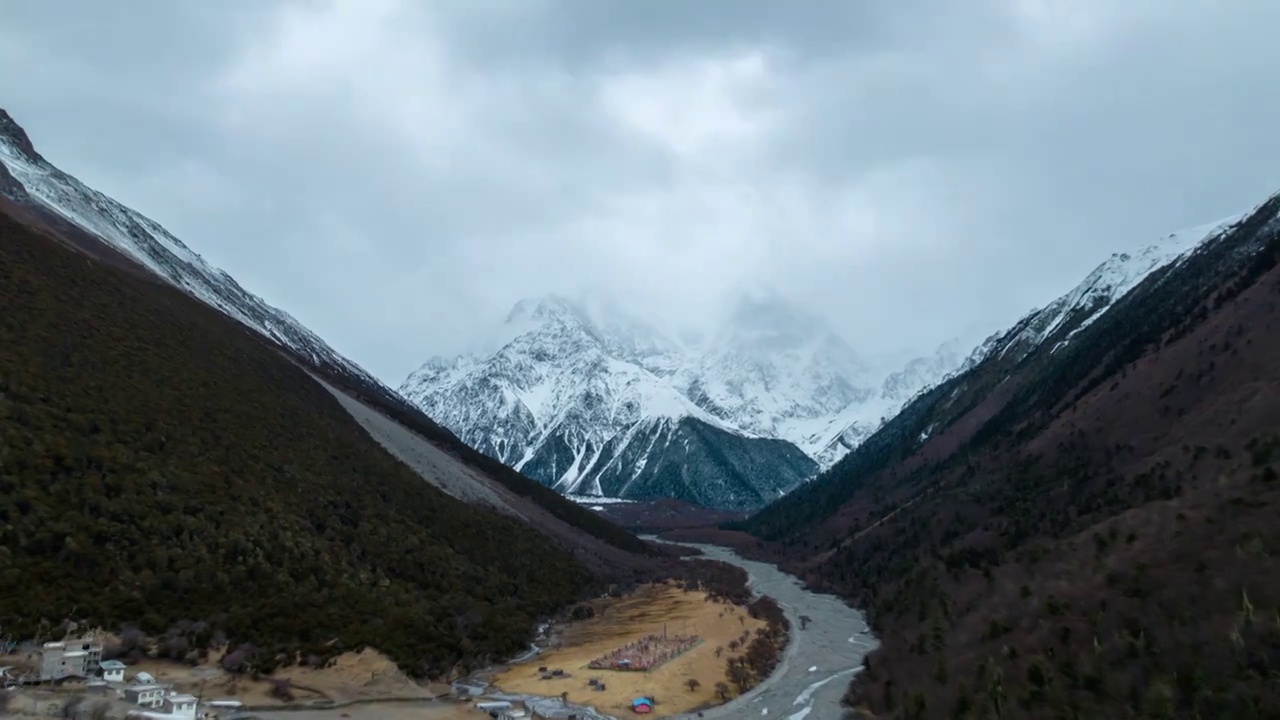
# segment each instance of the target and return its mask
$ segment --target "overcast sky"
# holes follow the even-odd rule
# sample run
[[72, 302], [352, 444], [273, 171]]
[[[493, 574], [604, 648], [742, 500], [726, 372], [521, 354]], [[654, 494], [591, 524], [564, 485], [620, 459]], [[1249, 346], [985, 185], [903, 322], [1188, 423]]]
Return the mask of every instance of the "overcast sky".
[[829, 317], [857, 348], [871, 355], [933, 345], [957, 334], [996, 329], [1069, 289], [1110, 253], [1249, 208], [1280, 187], [1280, 4], [1271, 0], [808, 0], [298, 0], [6, 0], [0, 11], [0, 100], [53, 163], [164, 224], [186, 243], [393, 385], [429, 355], [456, 349], [522, 297], [601, 286], [667, 325], [709, 319], [742, 289], [770, 287]]

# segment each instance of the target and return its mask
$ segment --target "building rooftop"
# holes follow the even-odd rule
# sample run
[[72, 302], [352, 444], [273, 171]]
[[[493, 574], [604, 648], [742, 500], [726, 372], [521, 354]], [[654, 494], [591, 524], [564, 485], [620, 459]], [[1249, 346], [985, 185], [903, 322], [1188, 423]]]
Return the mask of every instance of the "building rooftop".
[[148, 683], [143, 683], [141, 684], [137, 684], [131, 685], [125, 688], [126, 691], [144, 692], [149, 691], [154, 691], [163, 689], [160, 685]]
[[86, 651], [80, 650], [82, 651], [72, 651], [64, 653], [63, 656], [65, 658], [74, 658], [83, 657], [87, 655]]
[[193, 703], [197, 702], [197, 698], [195, 696], [187, 694], [175, 694], [167, 697], [166, 699], [174, 703]]
[[99, 664], [100, 668], [107, 670], [122, 670], [127, 668], [126, 664], [118, 660], [106, 660]]

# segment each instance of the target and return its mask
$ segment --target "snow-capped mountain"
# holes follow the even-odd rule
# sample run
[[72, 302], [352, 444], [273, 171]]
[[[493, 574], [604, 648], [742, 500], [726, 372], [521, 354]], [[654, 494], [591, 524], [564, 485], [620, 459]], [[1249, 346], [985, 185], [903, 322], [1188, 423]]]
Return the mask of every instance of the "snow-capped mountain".
[[89, 187], [49, 163], [35, 149], [25, 131], [0, 108], [0, 193], [8, 200], [34, 210], [51, 212], [55, 217], [111, 245], [116, 250], [182, 290], [317, 364], [337, 368], [371, 384], [380, 383], [282, 310], [273, 307], [240, 286], [231, 276], [211, 265], [156, 222]]
[[693, 343], [669, 338], [625, 311], [553, 296], [517, 302], [496, 338], [477, 353], [429, 360], [400, 386], [400, 392], [470, 444], [562, 492], [635, 498], [672, 497], [723, 509], [746, 509], [764, 504], [834, 462], [881, 423], [901, 402], [900, 395], [936, 380], [960, 360], [948, 345], [946, 354], [915, 361], [890, 381], [877, 374], [822, 321], [774, 296], [743, 299], [721, 330]]
[[755, 434], [786, 439], [812, 455], [816, 449], [814, 437], [829, 419], [854, 404], [860, 404], [876, 396], [876, 376], [863, 360], [820, 319], [775, 296], [743, 299], [736, 307], [720, 332], [711, 335], [702, 347], [692, 349], [670, 381], [701, 408], [733, 426]]
[[942, 344], [930, 354], [917, 357], [906, 362], [901, 369], [891, 373], [880, 382], [878, 391], [859, 402], [852, 403], [836, 414], [826, 419], [820, 427], [808, 437], [802, 446], [819, 464], [823, 470], [830, 467], [869, 437], [919, 393], [937, 384], [956, 370], [965, 359], [961, 340], [953, 339]]
[[1010, 329], [994, 334], [975, 349], [959, 368], [962, 372], [993, 356], [1017, 362], [1060, 330], [1070, 326], [1070, 332], [1055, 343], [1054, 350], [1069, 342], [1074, 335], [1089, 325], [1126, 294], [1154, 272], [1181, 262], [1191, 253], [1208, 241], [1219, 236], [1246, 217], [1249, 213], [1242, 213], [1214, 222], [1173, 233], [1131, 252], [1116, 253], [1101, 264], [1078, 285], [1043, 308], [1032, 310]]
[[[402, 393], [478, 448], [565, 492], [640, 498], [663, 494], [707, 505], [740, 509], [769, 499], [815, 472], [827, 469], [859, 445], [923, 391], [994, 356], [1013, 364], [1052, 337], [1058, 348], [1153, 272], [1176, 263], [1244, 217], [1234, 217], [1172, 234], [1137, 250], [1112, 255], [1072, 290], [986, 340], [966, 355], [961, 341], [953, 340], [891, 372], [878, 374], [820, 320], [775, 297], [745, 299], [721, 330], [693, 343], [671, 339], [627, 314], [590, 312], [584, 305], [553, 297], [518, 303], [508, 319], [501, 338], [485, 353], [429, 361], [400, 387]], [[743, 452], [770, 438], [774, 449], [788, 448], [780, 459], [757, 454], [741, 478], [723, 470], [717, 487], [700, 487], [697, 480], [644, 482], [654, 462], [670, 459], [678, 443], [681, 461], [696, 468], [707, 461], [697, 453], [717, 452], [724, 442]], [[696, 427], [718, 440], [691, 447], [672, 428]], [[799, 449], [813, 465], [806, 465], [794, 450]]]
[[560, 296], [518, 302], [505, 321], [498, 350], [486, 356], [466, 355], [448, 360], [435, 358], [409, 376], [399, 391], [470, 445], [563, 492], [633, 498], [675, 497], [708, 506], [732, 509], [757, 508], [815, 473], [815, 463], [792, 445], [742, 430], [703, 409], [657, 373], [673, 365], [680, 349], [637, 320], [619, 316], [606, 323], [593, 319], [584, 307]]

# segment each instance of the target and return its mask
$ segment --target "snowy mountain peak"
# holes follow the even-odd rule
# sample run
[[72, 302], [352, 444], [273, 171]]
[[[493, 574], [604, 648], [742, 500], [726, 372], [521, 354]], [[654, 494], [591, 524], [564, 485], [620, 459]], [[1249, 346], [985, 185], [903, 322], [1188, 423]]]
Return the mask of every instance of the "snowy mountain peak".
[[936, 382], [953, 370], [960, 366], [965, 356], [965, 350], [959, 340], [950, 340], [942, 344], [930, 355], [915, 358], [907, 362], [903, 368], [889, 375], [881, 385], [881, 395], [884, 399], [900, 402], [905, 402], [922, 389]]
[[[932, 352], [900, 363], [894, 372], [876, 373], [820, 318], [770, 291], [743, 296], [718, 330], [676, 342], [626, 313], [586, 309], [582, 304], [557, 296], [518, 303], [508, 318], [507, 344], [492, 354], [433, 361], [409, 378], [402, 390], [456, 432], [558, 489], [579, 492], [659, 492], [653, 483], [636, 483], [656, 451], [644, 448], [668, 448], [673, 439], [692, 437], [676, 430], [688, 421], [719, 435], [716, 441], [695, 446], [724, 458], [724, 442], [747, 454], [766, 438], [803, 452], [815, 469], [825, 469], [863, 441], [921, 391], [994, 355], [1014, 362], [1053, 336], [1060, 346], [1155, 271], [1178, 261], [1240, 219], [1236, 216], [1172, 234], [1136, 250], [1112, 254], [1071, 291], [1026, 316], [1010, 330], [991, 335], [967, 356], [959, 339], [945, 342]], [[776, 467], [758, 467], [731, 481], [721, 472], [718, 489], [667, 486], [662, 492], [700, 502], [730, 503], [724, 494], [768, 492], [760, 475], [777, 472]], [[684, 440], [681, 462], [696, 464], [706, 459], [687, 454], [694, 445]], [[487, 398], [502, 398], [485, 411], [471, 412]], [[804, 465], [791, 459], [785, 468], [793, 477]]]
[[[581, 493], [653, 493], [737, 509], [772, 499], [782, 489], [802, 481], [839, 456], [879, 424], [893, 398], [880, 398], [881, 377], [872, 376], [852, 348], [821, 319], [775, 296], [743, 298], [722, 328], [695, 341], [673, 339], [616, 303], [601, 298], [571, 299], [558, 294], [518, 301], [507, 315], [499, 334], [484, 352], [429, 360], [403, 382], [400, 392], [472, 445], [561, 491]], [[922, 365], [898, 382], [908, 396], [951, 368], [946, 357]], [[658, 456], [672, 460], [657, 480], [651, 474]], [[711, 485], [694, 487], [693, 474]]]
[[18, 152], [29, 162], [44, 163], [44, 159], [39, 155], [26, 132], [4, 109], [0, 107], [0, 140]]
[[540, 298], [519, 300], [508, 314], [505, 323], [509, 325], [521, 326], [533, 323], [557, 322], [564, 323], [578, 323], [591, 326], [591, 320], [583, 308], [569, 298], [554, 294], [549, 294]]
[[[489, 353], [430, 359], [404, 382], [399, 391], [469, 444], [559, 490], [573, 493], [677, 497], [728, 507], [753, 507], [777, 496], [779, 489], [811, 477], [814, 462], [793, 447], [775, 450], [776, 441], [759, 438], [698, 406], [665, 377], [679, 361], [678, 347], [642, 321], [613, 307], [590, 307], [562, 296], [551, 295], [518, 302], [507, 316], [501, 337]], [[750, 458], [750, 472], [743, 470], [743, 458]]]
[[1114, 253], [1073, 289], [1042, 308], [1031, 311], [1009, 330], [989, 336], [964, 362], [962, 369], [966, 369], [993, 355], [1017, 361], [1060, 331], [1067, 333], [1058, 340], [1054, 350], [1069, 342], [1073, 336], [1088, 326], [1131, 290], [1156, 271], [1180, 262], [1209, 240], [1218, 236], [1243, 219], [1248, 214], [1238, 214], [1210, 223], [1172, 233], [1132, 251]]

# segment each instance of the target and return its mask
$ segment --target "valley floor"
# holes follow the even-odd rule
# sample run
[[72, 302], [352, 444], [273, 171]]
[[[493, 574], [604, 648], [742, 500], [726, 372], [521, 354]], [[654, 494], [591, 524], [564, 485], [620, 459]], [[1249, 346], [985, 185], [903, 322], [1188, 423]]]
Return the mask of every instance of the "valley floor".
[[[629, 597], [594, 601], [595, 617], [556, 629], [554, 645], [527, 662], [513, 666], [493, 677], [492, 684], [504, 692], [554, 697], [566, 692], [570, 703], [594, 706], [599, 712], [621, 716], [630, 715], [631, 700], [645, 695], [656, 701], [651, 717], [663, 718], [718, 703], [715, 686], [725, 681], [726, 658], [742, 653], [732, 642], [765, 626], [764, 621], [749, 617], [745, 608], [713, 601], [705, 591], [684, 591], [670, 584], [645, 586]], [[664, 634], [698, 636], [702, 641], [692, 649], [647, 672], [588, 668], [590, 661], [645, 636]], [[564, 670], [565, 676], [542, 680], [541, 667]], [[604, 683], [606, 689], [600, 692], [587, 683], [593, 677]], [[690, 680], [698, 681], [693, 690], [688, 685]]]
[[[833, 596], [810, 593], [793, 577], [768, 564], [745, 560], [727, 548], [692, 544], [707, 558], [726, 562], [748, 571], [751, 592], [775, 598], [791, 624], [791, 637], [780, 663], [767, 678], [740, 696], [726, 679], [726, 659], [743, 651], [730, 643], [765, 627], [765, 621], [750, 617], [745, 607], [714, 601], [705, 591], [686, 591], [672, 583], [647, 585], [624, 597], [599, 599], [589, 604], [595, 615], [554, 628], [541, 651], [527, 660], [479, 674], [476, 682], [489, 684], [482, 697], [541, 698], [555, 717], [589, 707], [608, 717], [631, 717], [630, 700], [644, 695], [656, 700], [651, 717], [684, 720], [697, 717], [728, 718], [770, 714], [792, 719], [839, 717], [841, 696], [865, 654], [877, 645], [860, 613]], [[407, 677], [384, 655], [370, 649], [340, 656], [326, 669], [289, 667], [257, 680], [222, 671], [217, 653], [198, 666], [152, 659], [129, 663], [129, 676], [143, 670], [178, 691], [196, 694], [204, 700], [238, 700], [246, 706], [242, 712], [225, 715], [229, 719], [253, 717], [263, 720], [461, 720], [487, 717], [471, 700], [453, 699], [450, 686], [421, 684]], [[594, 659], [648, 634], [697, 635], [701, 643], [649, 672], [597, 670], [586, 667]], [[22, 692], [68, 698], [85, 691], [72, 685], [59, 689]], [[563, 670], [564, 676], [543, 680], [540, 668]], [[717, 684], [724, 682], [729, 701], [721, 705]], [[606, 691], [593, 690], [588, 681], [595, 677], [606, 685]], [[272, 691], [277, 686], [287, 687], [287, 697]], [[571, 706], [560, 704], [564, 692]]]

